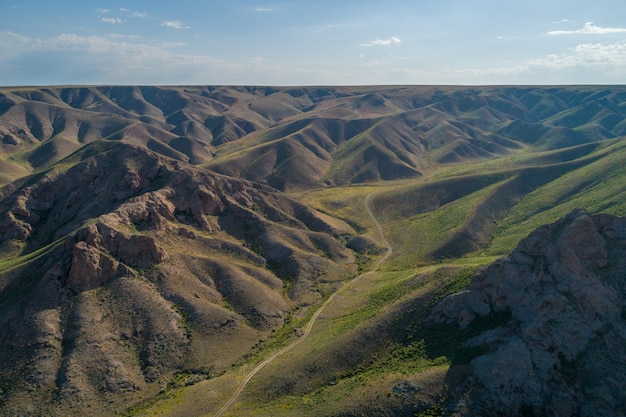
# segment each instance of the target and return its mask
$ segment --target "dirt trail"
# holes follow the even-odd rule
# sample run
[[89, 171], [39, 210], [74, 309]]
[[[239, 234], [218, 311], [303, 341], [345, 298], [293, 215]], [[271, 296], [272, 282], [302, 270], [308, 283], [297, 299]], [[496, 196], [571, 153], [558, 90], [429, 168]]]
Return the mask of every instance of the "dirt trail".
[[314, 324], [320, 315], [333, 300], [336, 296], [353, 285], [364, 276], [377, 270], [392, 254], [392, 248], [385, 236], [381, 224], [375, 216], [371, 207], [371, 199], [374, 192], [368, 194], [365, 200], [365, 209], [377, 228], [380, 240], [387, 249], [386, 253], [380, 258], [377, 261], [370, 270], [359, 275], [346, 284], [341, 287], [326, 300], [318, 309], [304, 327], [302, 335], [297, 339], [288, 345], [275, 352], [260, 363], [253, 369], [239, 385], [228, 401], [214, 415], [214, 417], [221, 417], [234, 403], [250, 381], [257, 373], [280, 356], [293, 349], [304, 341], [310, 334]]

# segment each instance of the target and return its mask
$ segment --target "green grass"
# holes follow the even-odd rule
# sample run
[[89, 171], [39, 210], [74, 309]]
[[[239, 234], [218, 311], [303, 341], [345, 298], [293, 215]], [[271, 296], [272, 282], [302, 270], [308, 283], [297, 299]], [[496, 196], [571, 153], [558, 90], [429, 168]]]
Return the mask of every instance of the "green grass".
[[[330, 384], [309, 393], [299, 396], [284, 396], [255, 410], [262, 416], [264, 411], [271, 415], [278, 411], [286, 411], [290, 413], [284, 415], [308, 415], [312, 416], [327, 415], [338, 412], [343, 408], [351, 409], [357, 403], [360, 396], [384, 391], [385, 396], [395, 396], [392, 400], [384, 401], [392, 404], [403, 401], [387, 385], [397, 383], [408, 377], [412, 377], [437, 368], [446, 369], [449, 365], [449, 361], [444, 357], [430, 359], [427, 355], [425, 344], [422, 340], [405, 346], [401, 345], [392, 345], [387, 353], [377, 358], [368, 368], [358, 368], [339, 375]], [[384, 408], [384, 404], [379, 404], [380, 408]]]
[[352, 227], [358, 233], [373, 229], [374, 225], [364, 208], [364, 203], [366, 196], [380, 187], [374, 186], [345, 186], [305, 192], [307, 193], [293, 194], [292, 196], [324, 213], [342, 220]]
[[[324, 326], [324, 332], [316, 332], [314, 339], [316, 344], [324, 344], [345, 333], [357, 327], [366, 321], [375, 317], [380, 311], [416, 289], [415, 287], [406, 285], [417, 275], [415, 270], [397, 271], [371, 274], [368, 278], [359, 281], [358, 288], [346, 295], [342, 295], [344, 304], [340, 315], [333, 318], [331, 323], [322, 323], [317, 327]], [[348, 296], [350, 299], [350, 308], [346, 308]]]
[[524, 237], [541, 225], [551, 223], [575, 209], [583, 208], [595, 213], [603, 212], [621, 216], [626, 215], [626, 166], [624, 162], [626, 158], [626, 144], [620, 142], [603, 151], [603, 158], [568, 173], [557, 179], [534, 190], [522, 198], [497, 224], [497, 231], [490, 246], [484, 253], [491, 255], [499, 255], [507, 253]]
[[379, 356], [367, 367], [359, 367], [350, 370], [340, 375], [338, 379], [356, 379], [361, 381], [375, 379], [380, 379], [389, 374], [404, 375], [409, 375], [421, 373], [430, 368], [435, 367], [449, 365], [449, 360], [444, 356], [430, 357], [426, 347], [426, 343], [423, 339], [418, 341], [414, 341], [407, 344], [394, 343], [389, 346], [386, 352]]
[[447, 282], [441, 288], [440, 287], [429, 302], [429, 307], [433, 307], [440, 301], [447, 296], [464, 290], [469, 284], [473, 276], [479, 268], [475, 265], [466, 266], [455, 271], [451, 279], [446, 279], [450, 273], [445, 268], [441, 268], [435, 271], [433, 278], [434, 280]]
[[121, 413], [123, 417], [132, 417], [165, 416], [174, 408], [182, 404], [184, 399], [184, 390], [179, 387], [172, 389], [171, 387], [158, 395], [147, 400], [139, 404], [129, 408], [125, 412]]
[[65, 237], [63, 237], [45, 246], [34, 251], [28, 253], [24, 255], [11, 257], [0, 261], [0, 274], [3, 274], [15, 269], [33, 262], [50, 252], [60, 245], [65, 239]]
[[[358, 289], [344, 294], [345, 298], [317, 327], [305, 345], [299, 346], [291, 358], [272, 365], [254, 383], [244, 401], [239, 402], [227, 415], [232, 416], [308, 416], [331, 415], [362, 406], [360, 398], [371, 398], [382, 411], [402, 406], [405, 398], [390, 388], [408, 379], [415, 380], [431, 378], [433, 372], [443, 376], [451, 363], [459, 360], [460, 353], [453, 351], [447, 345], [431, 347], [434, 336], [427, 333], [419, 326], [420, 320], [438, 300], [451, 293], [465, 289], [477, 266], [463, 267], [444, 267], [435, 270], [431, 267], [412, 271], [378, 273], [369, 276]], [[262, 394], [263, 388], [272, 384], [271, 375], [300, 375], [298, 358], [317, 357], [316, 363], [324, 363], [326, 352], [332, 352], [338, 342], [367, 329], [368, 323], [373, 326], [385, 316], [399, 314], [402, 310], [396, 310], [402, 303], [420, 296], [430, 294], [429, 301], [418, 309], [404, 312], [405, 319], [397, 322], [396, 327], [411, 322], [415, 327], [406, 328], [405, 333], [413, 333], [415, 337], [388, 342], [382, 349], [376, 343], [372, 344], [370, 353], [361, 361], [355, 365], [342, 370], [325, 369], [326, 380], [307, 385], [308, 389], [296, 393], [285, 393], [267, 401]], [[430, 409], [437, 410], [438, 402], [433, 402]], [[435, 282], [442, 282], [438, 287], [432, 287]], [[315, 381], [315, 375], [309, 375]], [[461, 340], [463, 334], [456, 339]]]
[[462, 229], [465, 223], [470, 220], [474, 208], [488, 197], [499, 184], [495, 184], [444, 205], [437, 209], [430, 212], [420, 214], [407, 218], [398, 219], [385, 226], [389, 229], [388, 238], [394, 248], [394, 255], [384, 267], [388, 269], [394, 269], [401, 270], [431, 263], [436, 261], [429, 256]]
[[[268, 340], [260, 344], [259, 348], [250, 358], [246, 363], [255, 363], [259, 362], [273, 352], [285, 346], [296, 338], [296, 330], [305, 326], [309, 321], [317, 308], [325, 299], [317, 305], [308, 306], [303, 314], [298, 314], [296, 317], [293, 313], [287, 316], [284, 320], [284, 324], [271, 335]], [[297, 311], [296, 313], [302, 313]]]

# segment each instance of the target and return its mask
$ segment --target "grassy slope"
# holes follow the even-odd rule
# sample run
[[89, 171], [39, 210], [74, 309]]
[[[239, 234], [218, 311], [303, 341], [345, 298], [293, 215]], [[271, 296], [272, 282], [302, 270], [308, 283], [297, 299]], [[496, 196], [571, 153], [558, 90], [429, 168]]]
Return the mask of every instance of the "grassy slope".
[[620, 140], [597, 152], [601, 154], [601, 158], [561, 177], [533, 191], [520, 200], [498, 224], [498, 229], [490, 246], [486, 253], [500, 254], [504, 253], [526, 235], [540, 225], [551, 222], [576, 208], [584, 208], [593, 212], [604, 212], [622, 216], [626, 215], [626, 167], [623, 162], [626, 157], [626, 140]]

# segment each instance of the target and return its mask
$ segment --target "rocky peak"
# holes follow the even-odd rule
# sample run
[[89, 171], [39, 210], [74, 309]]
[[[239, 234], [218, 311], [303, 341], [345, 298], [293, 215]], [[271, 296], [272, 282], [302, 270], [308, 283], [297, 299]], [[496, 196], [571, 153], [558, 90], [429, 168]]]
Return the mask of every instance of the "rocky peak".
[[497, 313], [510, 311], [510, 320], [497, 328], [486, 328], [477, 336], [465, 341], [465, 348], [480, 347], [488, 352], [471, 359], [472, 374], [456, 391], [457, 400], [467, 392], [470, 398], [459, 415], [595, 415], [620, 415], [626, 396], [619, 387], [625, 385], [626, 341], [626, 283], [624, 279], [626, 268], [626, 219], [604, 214], [593, 215], [584, 210], [576, 210], [553, 224], [540, 227], [523, 240], [509, 256], [494, 263], [475, 275], [466, 291], [449, 296], [435, 307], [432, 318], [436, 322], [456, 322], [462, 329], [470, 326], [477, 317], [485, 318]]

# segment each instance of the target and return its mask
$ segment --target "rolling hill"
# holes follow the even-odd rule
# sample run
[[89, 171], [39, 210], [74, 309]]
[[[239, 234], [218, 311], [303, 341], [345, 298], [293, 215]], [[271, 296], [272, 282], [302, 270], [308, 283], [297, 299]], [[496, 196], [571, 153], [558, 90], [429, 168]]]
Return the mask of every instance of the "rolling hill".
[[[466, 387], [464, 373], [473, 351], [451, 351], [426, 324], [432, 308], [448, 294], [465, 289], [476, 269], [510, 253], [531, 231], [582, 207], [589, 212], [626, 216], [626, 86], [522, 86], [467, 87], [441, 86], [299, 87], [190, 86], [180, 87], [126, 86], [88, 87], [0, 88], [0, 415], [184, 415], [214, 415], [249, 369], [301, 336], [311, 317], [316, 317], [305, 340], [258, 372], [226, 415], [332, 416], [441, 414], [454, 396], [444, 386]], [[471, 404], [488, 404], [476, 397]], [[327, 299], [323, 313], [314, 315]]]

